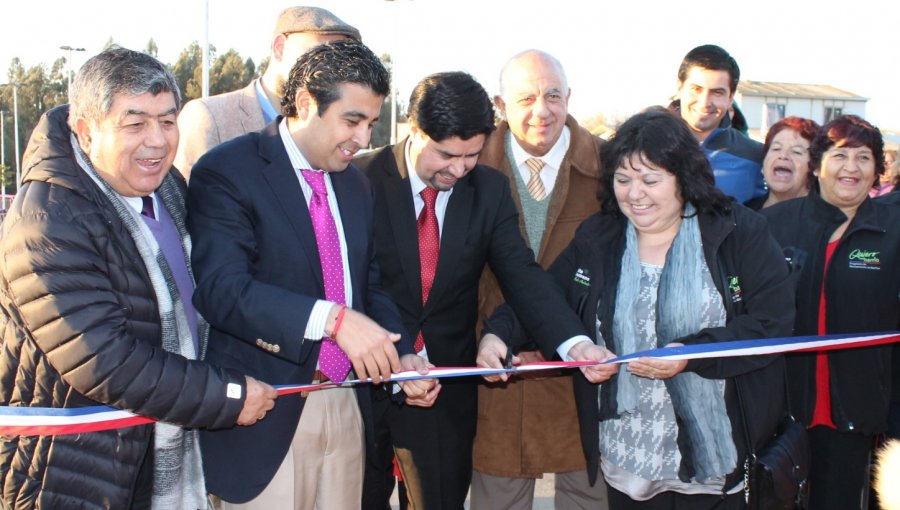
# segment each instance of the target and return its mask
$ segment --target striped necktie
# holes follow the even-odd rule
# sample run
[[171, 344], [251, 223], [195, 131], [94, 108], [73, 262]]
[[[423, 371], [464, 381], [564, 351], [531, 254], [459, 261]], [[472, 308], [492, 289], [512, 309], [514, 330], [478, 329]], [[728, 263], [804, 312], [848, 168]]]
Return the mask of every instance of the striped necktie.
[[527, 190], [535, 200], [540, 201], [546, 197], [546, 193], [545, 188], [540, 176], [540, 172], [545, 165], [545, 164], [540, 158], [530, 158], [525, 162], [531, 171], [531, 177], [527, 185]]

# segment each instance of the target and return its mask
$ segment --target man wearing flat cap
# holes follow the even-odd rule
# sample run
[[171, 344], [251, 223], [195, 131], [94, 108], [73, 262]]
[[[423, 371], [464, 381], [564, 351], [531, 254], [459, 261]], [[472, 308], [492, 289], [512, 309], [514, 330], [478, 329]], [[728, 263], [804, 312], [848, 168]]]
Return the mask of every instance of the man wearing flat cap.
[[199, 157], [215, 146], [249, 132], [260, 130], [275, 119], [281, 112], [280, 104], [285, 82], [291, 69], [297, 58], [311, 48], [325, 42], [347, 38], [362, 41], [359, 31], [327, 10], [317, 7], [297, 6], [284, 9], [278, 17], [271, 41], [271, 50], [268, 64], [263, 75], [242, 89], [205, 98], [200, 98], [187, 102], [178, 117], [178, 125], [181, 137], [174, 164], [186, 178], [190, 177], [191, 169]]

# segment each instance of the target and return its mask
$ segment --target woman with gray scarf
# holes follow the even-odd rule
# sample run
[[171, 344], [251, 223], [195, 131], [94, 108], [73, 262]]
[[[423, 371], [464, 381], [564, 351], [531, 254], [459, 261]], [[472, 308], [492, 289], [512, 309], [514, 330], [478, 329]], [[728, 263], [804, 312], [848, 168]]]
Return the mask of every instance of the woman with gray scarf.
[[[602, 149], [600, 198], [603, 210], [583, 223], [571, 244], [549, 269], [599, 345], [620, 356], [656, 347], [791, 335], [793, 296], [780, 250], [760, 215], [732, 202], [714, 186], [713, 174], [703, 153], [682, 121], [666, 112], [647, 112], [631, 117]], [[676, 361], [642, 358], [625, 366], [598, 387], [577, 374], [575, 385], [583, 445], [592, 481], [599, 465], [609, 486], [609, 509], [744, 508], [742, 473], [747, 438], [737, 405], [735, 385], [739, 383], [748, 413], [747, 431], [756, 449], [773, 433], [783, 413], [783, 362], [781, 357], [757, 356], [741, 358]], [[523, 340], [510, 311], [501, 309], [490, 321], [491, 329], [480, 344], [479, 365], [493, 366], [490, 353], [500, 351], [497, 337], [510, 339], [513, 349]], [[556, 346], [543, 346], [551, 354]]]

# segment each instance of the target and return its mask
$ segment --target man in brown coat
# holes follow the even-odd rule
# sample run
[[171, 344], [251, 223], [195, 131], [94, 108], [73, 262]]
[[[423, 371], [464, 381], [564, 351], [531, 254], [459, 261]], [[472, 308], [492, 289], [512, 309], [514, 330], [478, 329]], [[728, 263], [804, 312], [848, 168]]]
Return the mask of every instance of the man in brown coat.
[[[566, 113], [570, 91], [563, 68], [555, 58], [541, 51], [529, 50], [510, 58], [501, 72], [499, 95], [495, 97], [495, 104], [504, 118], [485, 146], [478, 162], [497, 168], [509, 178], [514, 200], [519, 211], [520, 230], [545, 269], [570, 242], [579, 223], [600, 208], [596, 197], [599, 169], [599, 141]], [[472, 509], [531, 509], [535, 479], [546, 473], [556, 473], [555, 509], [606, 508], [605, 484], [600, 480], [592, 488], [588, 482], [581, 445], [570, 372], [562, 372], [540, 378], [513, 379], [505, 383], [485, 384], [479, 387], [477, 429], [473, 451]], [[486, 317], [504, 300], [494, 275], [485, 269], [479, 290], [480, 312]], [[531, 351], [517, 353], [524, 363], [544, 360], [537, 347]]]

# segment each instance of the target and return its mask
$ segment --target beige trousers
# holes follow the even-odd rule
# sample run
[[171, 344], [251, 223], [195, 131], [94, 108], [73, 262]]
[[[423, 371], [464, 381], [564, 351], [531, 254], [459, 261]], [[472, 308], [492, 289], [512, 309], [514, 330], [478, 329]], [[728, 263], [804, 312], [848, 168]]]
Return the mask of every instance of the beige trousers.
[[338, 388], [311, 392], [307, 398], [296, 430], [286, 457], [271, 481], [261, 494], [247, 503], [237, 504], [222, 501], [222, 510], [308, 510], [359, 509], [361, 504], [365, 451], [363, 422], [359, 409], [355, 390], [351, 388]]

